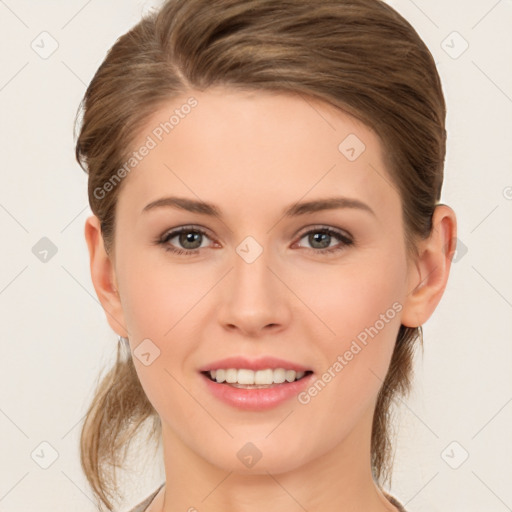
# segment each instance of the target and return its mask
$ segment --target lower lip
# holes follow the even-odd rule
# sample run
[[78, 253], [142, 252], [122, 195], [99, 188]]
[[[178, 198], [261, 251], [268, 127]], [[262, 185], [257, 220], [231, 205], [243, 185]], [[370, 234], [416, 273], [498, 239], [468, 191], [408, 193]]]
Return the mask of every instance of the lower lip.
[[272, 387], [266, 388], [249, 389], [245, 388], [238, 388], [225, 384], [215, 382], [202, 373], [201, 376], [205, 382], [208, 390], [217, 398], [229, 405], [240, 409], [257, 411], [266, 410], [276, 407], [290, 399], [295, 397], [309, 385], [314, 377], [313, 373], [297, 381], [277, 384]]

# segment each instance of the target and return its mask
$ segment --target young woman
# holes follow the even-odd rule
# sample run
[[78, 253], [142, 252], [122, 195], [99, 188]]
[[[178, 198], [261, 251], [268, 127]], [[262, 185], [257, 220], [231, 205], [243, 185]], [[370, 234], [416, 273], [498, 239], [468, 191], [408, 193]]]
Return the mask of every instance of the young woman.
[[89, 199], [93, 214], [85, 225], [93, 284], [112, 328], [119, 336], [118, 359], [98, 388], [83, 427], [81, 442], [82, 466], [101, 506], [113, 511], [113, 498], [120, 495], [112, 468], [122, 464], [127, 445], [149, 420], [155, 440], [162, 440], [166, 481], [133, 511], [357, 511], [376, 512], [405, 510], [398, 500], [383, 489], [391, 474], [390, 408], [396, 395], [409, 391], [415, 346], [421, 341], [421, 326], [432, 314], [444, 293], [455, 248], [456, 220], [453, 210], [440, 202], [446, 139], [444, 98], [433, 58], [415, 30], [396, 12], [380, 0], [285, 0], [169, 0], [155, 13], [147, 16], [114, 44], [85, 93], [76, 157], [89, 176]]

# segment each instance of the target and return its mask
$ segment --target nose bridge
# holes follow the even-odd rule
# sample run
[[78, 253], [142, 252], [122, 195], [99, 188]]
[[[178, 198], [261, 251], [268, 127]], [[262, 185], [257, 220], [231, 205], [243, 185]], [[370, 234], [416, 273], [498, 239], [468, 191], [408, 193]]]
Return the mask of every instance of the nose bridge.
[[233, 259], [234, 268], [233, 271], [234, 297], [236, 296], [247, 305], [252, 304], [261, 308], [271, 300], [272, 295], [271, 290], [274, 286], [273, 280], [275, 279], [268, 267], [271, 267], [271, 252], [268, 246], [264, 247], [262, 242], [261, 244], [252, 236], [247, 236], [235, 249], [236, 254]]
[[282, 324], [284, 320], [283, 313], [285, 309], [283, 291], [279, 289], [282, 285], [271, 270], [273, 258], [270, 249], [261, 244], [253, 236], [247, 236], [235, 249], [232, 261], [233, 268], [230, 273], [229, 284], [220, 309], [220, 319], [225, 325], [229, 324], [236, 326], [245, 331], [261, 329], [270, 324]]

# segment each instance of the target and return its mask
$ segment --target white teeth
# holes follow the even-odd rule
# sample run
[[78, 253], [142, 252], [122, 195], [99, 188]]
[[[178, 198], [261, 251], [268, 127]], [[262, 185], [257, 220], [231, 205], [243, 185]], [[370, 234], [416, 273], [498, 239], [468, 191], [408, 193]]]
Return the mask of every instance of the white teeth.
[[297, 372], [293, 370], [286, 370], [282, 368], [274, 369], [268, 369], [255, 371], [248, 369], [238, 369], [230, 368], [228, 369], [223, 369], [211, 370], [209, 373], [212, 379], [219, 383], [225, 382], [231, 384], [254, 385], [268, 385], [285, 383], [285, 381], [290, 382], [301, 379], [305, 374], [304, 370]]
[[273, 379], [275, 383], [282, 383], [285, 381], [285, 377], [286, 373], [284, 369], [280, 368], [273, 371]]
[[237, 381], [237, 370], [235, 369], [227, 369], [225, 373], [225, 381], [228, 383], [236, 383]]
[[254, 383], [264, 385], [271, 384], [274, 382], [273, 377], [274, 373], [272, 369], [267, 369], [265, 370], [260, 370], [255, 372], [254, 375]]
[[251, 370], [245, 369], [241, 369], [237, 371], [237, 377], [236, 382], [240, 384], [250, 385], [254, 384], [255, 378], [255, 372]]
[[296, 376], [296, 372], [292, 370], [287, 370], [285, 375], [285, 379], [289, 382], [293, 382], [294, 381]]

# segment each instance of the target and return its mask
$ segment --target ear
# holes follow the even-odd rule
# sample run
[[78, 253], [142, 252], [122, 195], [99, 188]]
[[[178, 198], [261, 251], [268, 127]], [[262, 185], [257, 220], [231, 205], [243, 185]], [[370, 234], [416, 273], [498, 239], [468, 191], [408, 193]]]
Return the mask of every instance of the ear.
[[456, 232], [457, 228], [455, 212], [447, 205], [439, 205], [434, 209], [432, 230], [428, 239], [420, 241], [418, 248], [419, 256], [411, 266], [408, 275], [408, 293], [404, 301], [401, 323], [408, 327], [417, 327], [425, 323], [432, 314], [440, 301], [446, 287], [452, 260], [456, 250]]
[[99, 219], [94, 215], [86, 219], [85, 228], [85, 236], [89, 251], [90, 261], [90, 268], [92, 280], [96, 293], [107, 316], [107, 320], [112, 329], [119, 335], [128, 337], [124, 316], [118, 291], [115, 270], [110, 258], [107, 254], [104, 247], [103, 238]]

